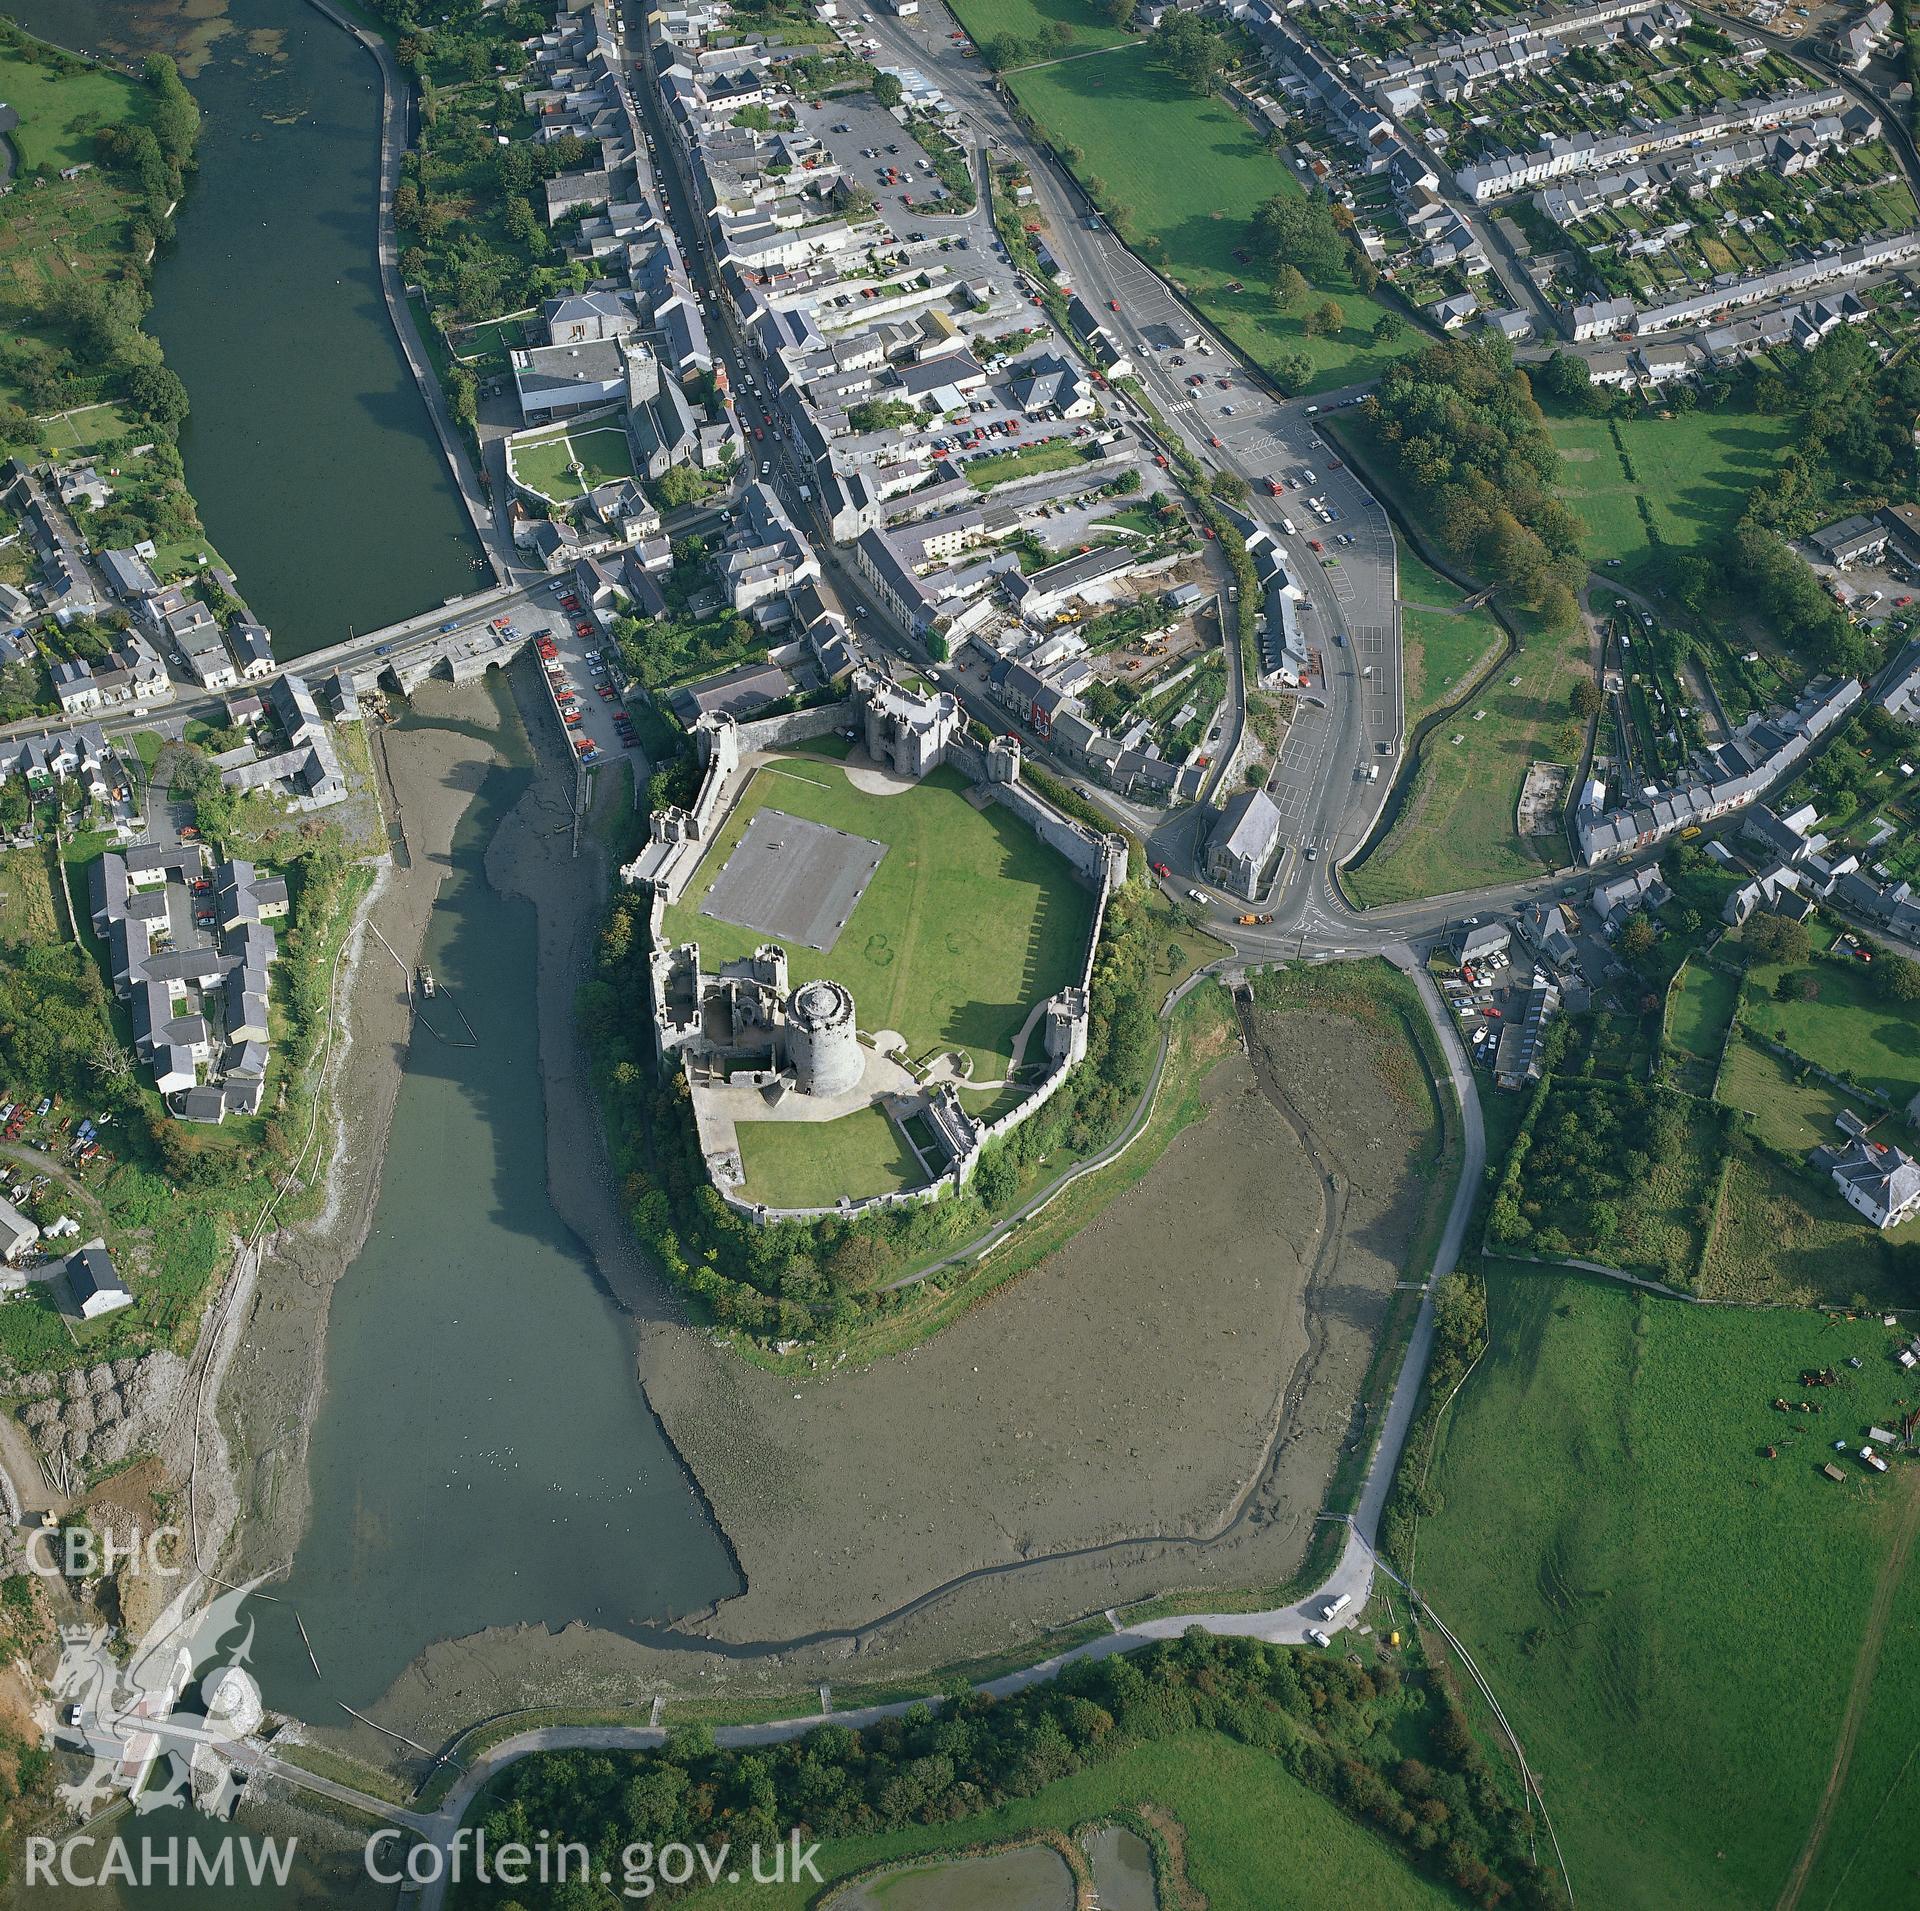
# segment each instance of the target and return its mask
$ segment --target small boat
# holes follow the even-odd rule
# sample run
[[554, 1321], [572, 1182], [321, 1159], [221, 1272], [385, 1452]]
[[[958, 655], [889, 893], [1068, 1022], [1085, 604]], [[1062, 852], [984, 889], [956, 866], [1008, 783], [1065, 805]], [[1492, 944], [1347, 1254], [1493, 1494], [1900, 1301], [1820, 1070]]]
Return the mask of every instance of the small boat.
[[433, 973], [430, 967], [423, 965], [419, 968], [417, 976], [419, 991], [423, 998], [433, 998], [436, 986]]

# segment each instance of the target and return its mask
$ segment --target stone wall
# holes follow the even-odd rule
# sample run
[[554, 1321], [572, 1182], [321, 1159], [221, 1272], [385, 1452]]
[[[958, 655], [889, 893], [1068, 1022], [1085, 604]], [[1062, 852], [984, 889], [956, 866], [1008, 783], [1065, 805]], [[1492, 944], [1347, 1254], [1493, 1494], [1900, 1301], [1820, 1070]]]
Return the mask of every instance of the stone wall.
[[1116, 860], [1119, 877], [1124, 878], [1127, 857], [1123, 838], [1099, 833], [1065, 815], [1023, 782], [993, 784], [995, 799], [1015, 812], [1043, 841], [1060, 853], [1086, 882], [1104, 895], [1115, 877]]
[[829, 734], [852, 723], [855, 717], [851, 700], [843, 700], [736, 725], [741, 754], [784, 747]]

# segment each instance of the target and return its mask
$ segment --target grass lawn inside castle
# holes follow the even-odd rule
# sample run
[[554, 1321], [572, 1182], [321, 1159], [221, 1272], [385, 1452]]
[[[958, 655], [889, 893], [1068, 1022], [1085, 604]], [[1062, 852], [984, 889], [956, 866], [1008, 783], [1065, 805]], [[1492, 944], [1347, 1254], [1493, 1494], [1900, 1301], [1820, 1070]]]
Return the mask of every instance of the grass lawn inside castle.
[[[794, 753], [760, 765], [664, 925], [668, 942], [696, 941], [707, 969], [744, 956], [777, 937], [704, 913], [713, 884], [756, 815], [766, 808], [882, 845], [885, 852], [828, 951], [785, 942], [794, 984], [821, 976], [852, 992], [860, 1031], [898, 1030], [913, 1062], [944, 1049], [967, 1054], [976, 1084], [999, 1082], [1009, 1070], [1016, 1038], [1035, 1005], [1080, 979], [1096, 899], [1061, 856], [998, 803], [976, 808], [966, 778], [946, 766], [891, 794], [872, 794], [855, 787], [840, 764], [824, 754]], [[1036, 1031], [1026, 1059], [1044, 1059]]]

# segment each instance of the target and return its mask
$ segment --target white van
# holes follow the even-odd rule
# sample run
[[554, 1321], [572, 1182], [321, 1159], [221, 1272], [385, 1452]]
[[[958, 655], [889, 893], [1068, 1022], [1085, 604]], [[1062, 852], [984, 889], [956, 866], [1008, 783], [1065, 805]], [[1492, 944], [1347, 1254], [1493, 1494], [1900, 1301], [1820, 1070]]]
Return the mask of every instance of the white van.
[[1342, 1593], [1325, 1602], [1322, 1608], [1322, 1619], [1330, 1621], [1337, 1617], [1351, 1602], [1351, 1594]]

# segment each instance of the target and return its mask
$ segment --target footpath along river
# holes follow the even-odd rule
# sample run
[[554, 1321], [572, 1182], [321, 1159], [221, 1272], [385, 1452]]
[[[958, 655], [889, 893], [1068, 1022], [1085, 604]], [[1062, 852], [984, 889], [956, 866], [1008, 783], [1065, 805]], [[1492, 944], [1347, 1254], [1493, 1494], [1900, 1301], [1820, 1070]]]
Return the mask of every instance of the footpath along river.
[[380, 94], [375, 64], [338, 26], [298, 0], [7, 0], [6, 11], [31, 33], [132, 64], [155, 50], [177, 58], [204, 113], [198, 169], [177, 219], [177, 239], [157, 260], [149, 325], [188, 388], [192, 409], [181, 438], [187, 475], [210, 539], [236, 572], [245, 595], [288, 660], [492, 581], [385, 312], [374, 257]]

